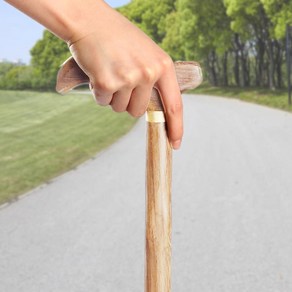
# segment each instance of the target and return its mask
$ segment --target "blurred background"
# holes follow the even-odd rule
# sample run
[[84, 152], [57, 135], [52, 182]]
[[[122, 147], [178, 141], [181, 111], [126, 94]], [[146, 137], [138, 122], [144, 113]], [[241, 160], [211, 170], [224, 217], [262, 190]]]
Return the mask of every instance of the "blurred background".
[[[273, 90], [287, 87], [286, 29], [292, 22], [292, 1], [262, 0], [250, 1], [236, 0], [205, 1], [191, 0], [168, 0], [160, 1], [154, 5], [151, 0], [115, 1], [107, 1], [141, 28], [169, 53], [174, 60], [198, 60], [204, 68], [206, 80], [213, 86], [261, 87]], [[2, 1], [0, 7], [0, 34], [3, 40], [0, 50], [0, 88], [21, 89], [53, 89], [56, 71], [60, 63], [69, 54], [66, 45], [48, 32], [44, 32], [42, 27]]]
[[[165, 50], [169, 53], [173, 60], [194, 60], [200, 62], [203, 69], [204, 83], [196, 92], [203, 94], [227, 96], [291, 111], [291, 100], [288, 96], [291, 62], [291, 45], [292, 1], [264, 0], [204, 0], [168, 0], [158, 1], [154, 6], [152, 0], [112, 0], [107, 2], [137, 25]], [[84, 120], [88, 119], [88, 129], [91, 123], [102, 129], [102, 125], [96, 119], [96, 112], [92, 112], [91, 101], [89, 96], [83, 114], [80, 108], [80, 102], [86, 99], [73, 96], [63, 98], [54, 94], [57, 72], [60, 66], [70, 55], [67, 45], [33, 20], [2, 1], [0, 5], [0, 35], [2, 39], [0, 49], [0, 118], [1, 152], [0, 201], [4, 202], [48, 179], [71, 168], [87, 158], [125, 132], [111, 128], [110, 140], [100, 147], [100, 142], [92, 139], [90, 133], [81, 141], [87, 141], [87, 146], [83, 145], [62, 134], [52, 147], [49, 124], [52, 118], [67, 121], [66, 112], [72, 115], [70, 106], [75, 107], [74, 113], [76, 124], [73, 128], [77, 131], [80, 119]], [[135, 121], [126, 116], [121, 115], [117, 117], [107, 112], [111, 119], [125, 119], [116, 123], [126, 124], [124, 131], [128, 130]], [[39, 153], [40, 157], [29, 162], [31, 172], [19, 165], [28, 165], [26, 160], [29, 155]], [[63, 154], [58, 155], [58, 165], [50, 165], [54, 152]], [[39, 144], [39, 150], [32, 149], [32, 137], [38, 137], [38, 142], [34, 142], [34, 147]], [[60, 150], [61, 136], [64, 140], [64, 147]], [[43, 132], [43, 140], [39, 136], [39, 132]], [[37, 167], [37, 160], [43, 162]], [[80, 128], [80, 132], [84, 132], [84, 128]], [[20, 142], [16, 143], [16, 136]], [[59, 145], [58, 151], [54, 148]], [[70, 117], [73, 124], [74, 118]]]

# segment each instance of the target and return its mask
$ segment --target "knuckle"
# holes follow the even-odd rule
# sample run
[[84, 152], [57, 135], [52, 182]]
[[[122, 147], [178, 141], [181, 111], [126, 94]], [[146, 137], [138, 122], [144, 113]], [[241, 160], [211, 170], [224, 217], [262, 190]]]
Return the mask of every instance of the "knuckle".
[[112, 100], [110, 104], [112, 108], [115, 112], [124, 112], [126, 111], [129, 104], [130, 96], [130, 92], [126, 92], [120, 91], [114, 94]]
[[183, 106], [181, 102], [176, 102], [178, 103], [174, 103], [170, 105], [166, 108], [167, 115], [170, 116], [175, 116], [179, 114], [182, 114], [183, 108]]
[[123, 75], [122, 80], [125, 87], [130, 88], [134, 87], [136, 83], [137, 77], [136, 78], [136, 73], [134, 72], [130, 72], [128, 73]]
[[93, 81], [93, 86], [96, 92], [100, 92], [101, 95], [108, 93], [114, 93], [116, 91], [116, 87], [115, 82], [110, 81], [109, 79], [103, 78], [96, 79], [94, 83]]
[[143, 80], [147, 83], [155, 83], [157, 76], [156, 78], [157, 74], [157, 69], [152, 68], [148, 67], [145, 66], [142, 71], [142, 76]]
[[173, 66], [173, 62], [171, 58], [166, 53], [164, 56], [160, 58], [159, 62], [161, 70], [163, 71], [167, 70]]
[[136, 72], [133, 70], [124, 71], [126, 70], [124, 69], [120, 69], [117, 73], [118, 78], [121, 82], [121, 86], [126, 88], [130, 88], [134, 87], [136, 83], [138, 78], [137, 77], [137, 72]]

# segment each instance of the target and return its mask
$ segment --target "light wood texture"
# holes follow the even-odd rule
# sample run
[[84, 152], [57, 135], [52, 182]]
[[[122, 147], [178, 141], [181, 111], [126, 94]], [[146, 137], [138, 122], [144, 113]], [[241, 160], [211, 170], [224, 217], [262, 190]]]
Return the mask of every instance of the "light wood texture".
[[146, 170], [146, 250], [145, 273], [145, 292], [171, 292], [171, 200], [172, 150], [168, 140], [165, 127], [165, 123], [161, 123], [147, 122], [147, 147]]

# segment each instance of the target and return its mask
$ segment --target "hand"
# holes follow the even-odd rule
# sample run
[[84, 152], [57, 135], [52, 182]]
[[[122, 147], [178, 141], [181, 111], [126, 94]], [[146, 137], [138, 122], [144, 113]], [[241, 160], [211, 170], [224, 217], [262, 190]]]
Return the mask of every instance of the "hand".
[[101, 105], [110, 105], [114, 111], [119, 112], [128, 111], [133, 117], [138, 117], [144, 114], [148, 105], [152, 88], [154, 85], [160, 92], [165, 111], [168, 128], [168, 136], [173, 148], [178, 149], [180, 145], [183, 133], [182, 108], [182, 102], [179, 88], [177, 82], [173, 63], [170, 57], [147, 36], [133, 24], [113, 9], [106, 4], [100, 4], [98, 13], [94, 13], [91, 28], [88, 28], [88, 33], [75, 33], [68, 42], [72, 54], [77, 63], [90, 78], [91, 86], [92, 91], [97, 102]]

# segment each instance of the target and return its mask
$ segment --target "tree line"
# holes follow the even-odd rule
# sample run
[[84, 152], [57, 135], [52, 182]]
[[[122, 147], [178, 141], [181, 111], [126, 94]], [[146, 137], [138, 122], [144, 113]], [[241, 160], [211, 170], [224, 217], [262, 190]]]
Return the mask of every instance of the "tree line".
[[[154, 5], [152, 0], [132, 0], [129, 4], [117, 9], [138, 26], [165, 50], [169, 53], [174, 60], [195, 60], [200, 62], [203, 68], [205, 79], [215, 86], [266, 87], [272, 89], [286, 87], [286, 66], [285, 35], [286, 25], [292, 25], [292, 0], [207, 0], [203, 1], [197, 0], [159, 0]], [[32, 59], [29, 68], [14, 69], [5, 73], [18, 77], [20, 81], [24, 82], [25, 76], [30, 76], [29, 85], [35, 89], [49, 89], [54, 87], [56, 73], [60, 64], [69, 55], [67, 46], [48, 32], [45, 32], [42, 40], [38, 41], [31, 51]], [[5, 80], [0, 68], [0, 87], [2, 86], [1, 80]]]
[[36, 90], [55, 90], [56, 76], [60, 66], [70, 55], [67, 44], [62, 41], [45, 29], [42, 39], [36, 42], [36, 43], [30, 51], [31, 60], [29, 65], [21, 65], [4, 62], [0, 63], [0, 89], [23, 90], [29, 89]]

